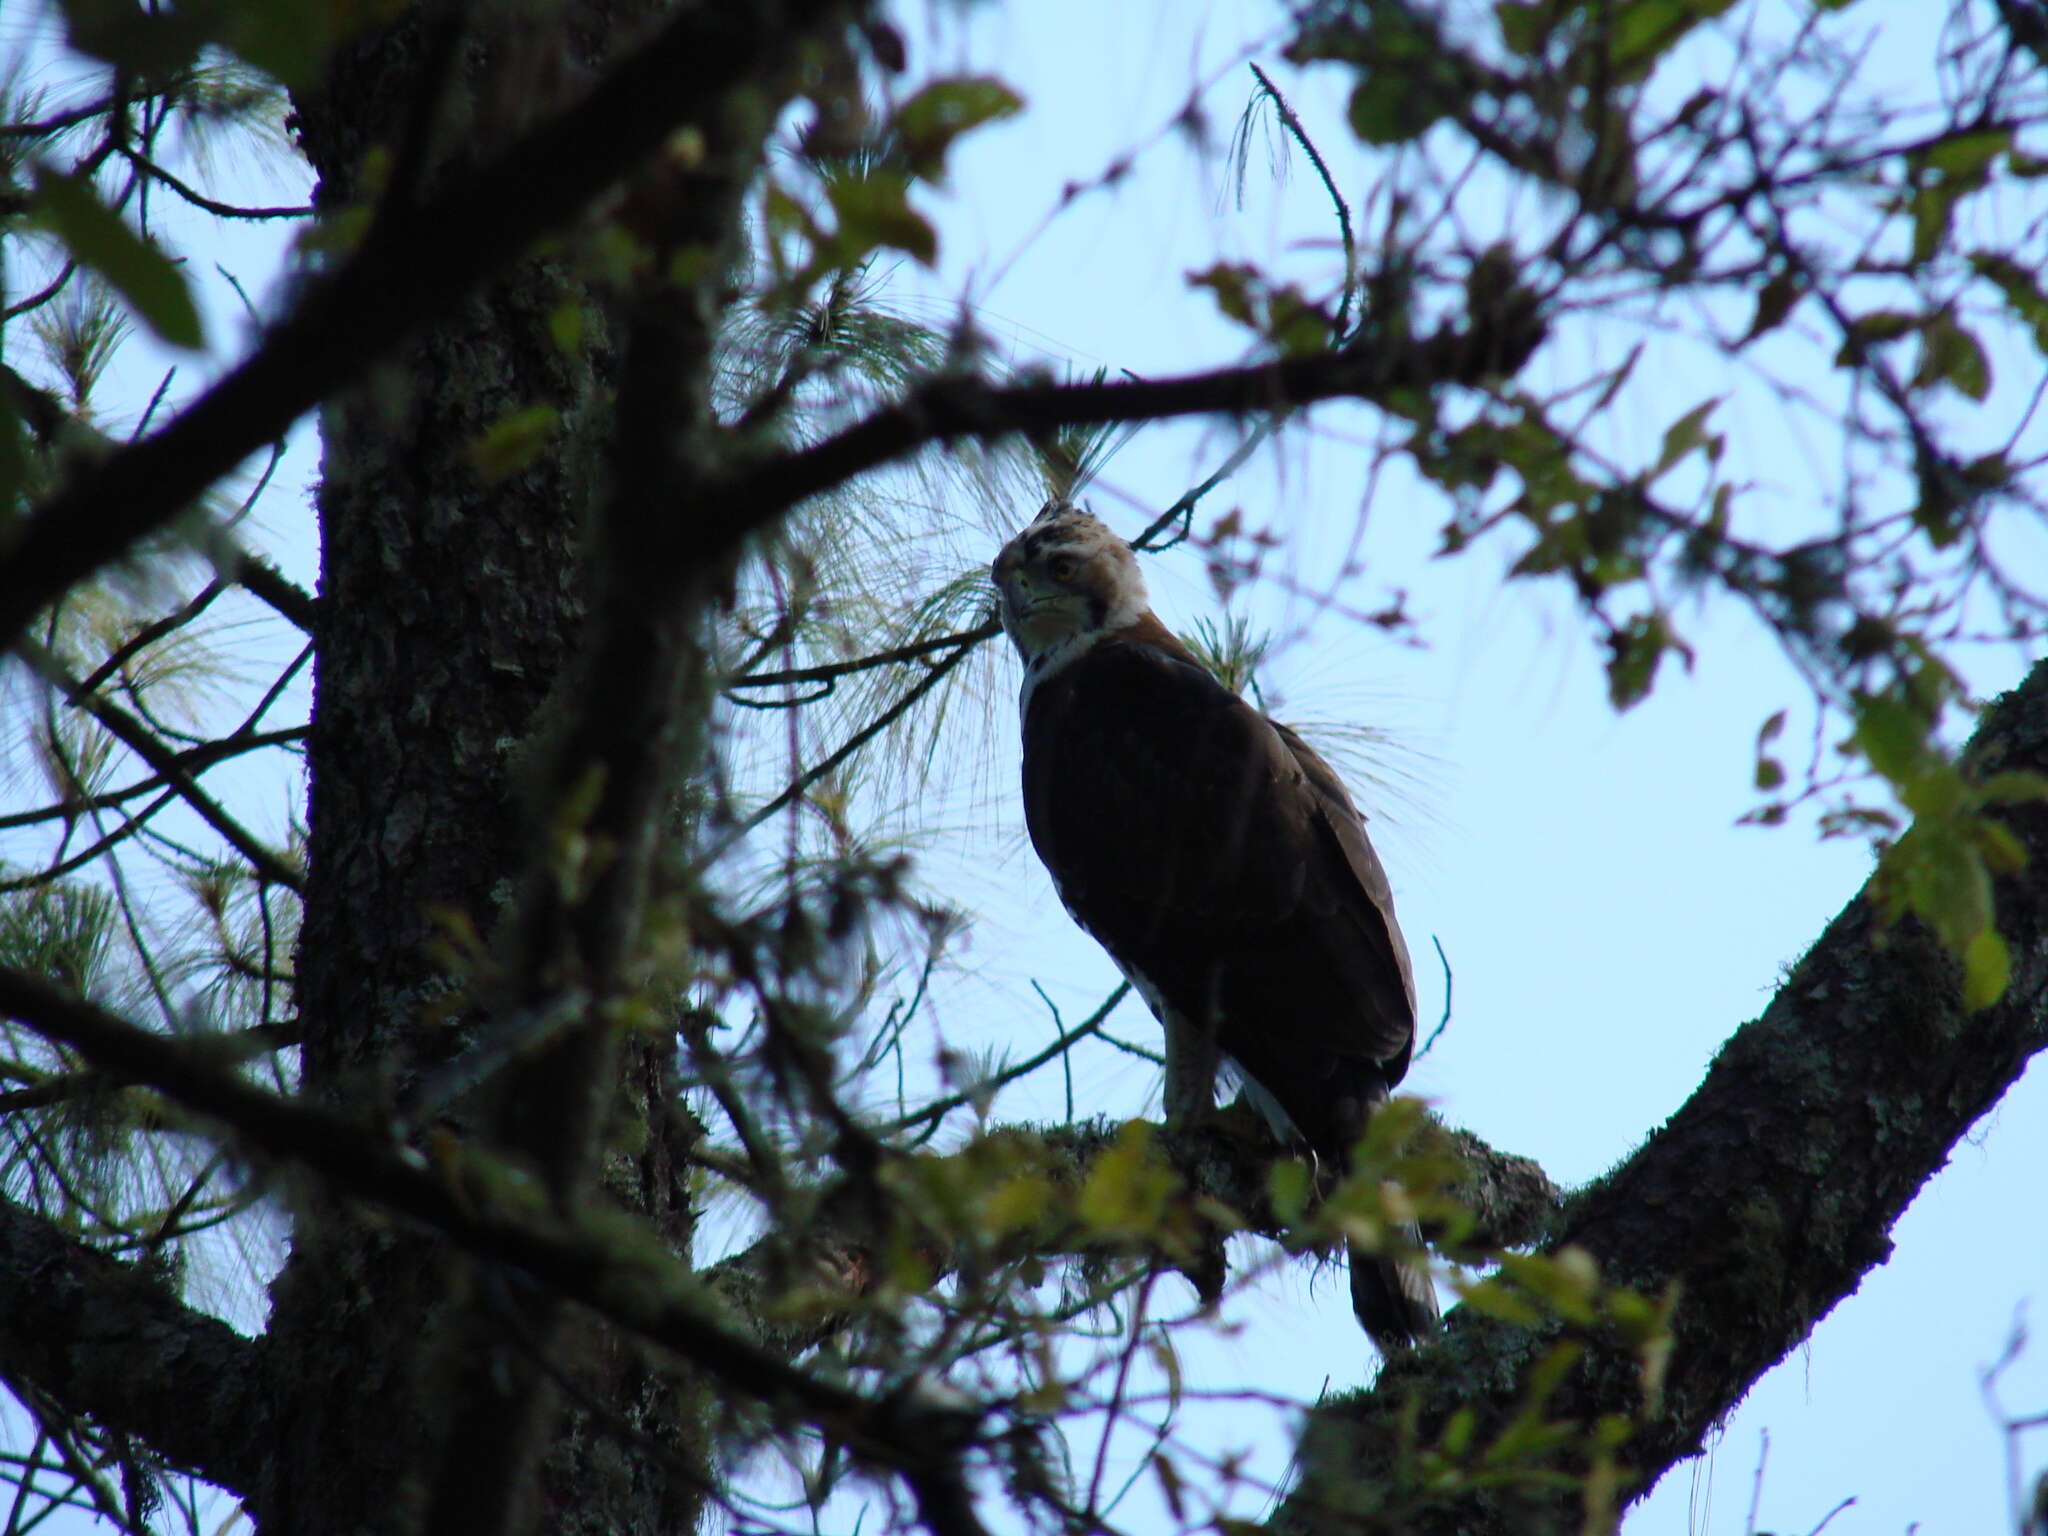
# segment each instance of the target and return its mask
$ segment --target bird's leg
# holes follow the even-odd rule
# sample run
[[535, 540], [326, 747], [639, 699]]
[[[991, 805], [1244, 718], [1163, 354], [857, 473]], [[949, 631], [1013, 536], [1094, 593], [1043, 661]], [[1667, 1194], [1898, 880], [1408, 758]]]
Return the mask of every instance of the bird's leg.
[[1181, 1019], [1168, 1018], [1164, 1023], [1165, 1063], [1164, 1086], [1164, 1112], [1167, 1125], [1176, 1128], [1193, 1124], [1213, 1108], [1216, 1076], [1220, 1065], [1220, 1049], [1215, 1031]]
[[[1164, 1114], [1168, 1130], [1186, 1131], [1214, 1117], [1215, 1082], [1221, 1055], [1216, 1032], [1180, 1018], [1163, 1017], [1165, 1053]], [[1204, 1221], [1190, 1250], [1172, 1263], [1192, 1284], [1205, 1308], [1216, 1305], [1221, 1296], [1229, 1273], [1223, 1232]]]

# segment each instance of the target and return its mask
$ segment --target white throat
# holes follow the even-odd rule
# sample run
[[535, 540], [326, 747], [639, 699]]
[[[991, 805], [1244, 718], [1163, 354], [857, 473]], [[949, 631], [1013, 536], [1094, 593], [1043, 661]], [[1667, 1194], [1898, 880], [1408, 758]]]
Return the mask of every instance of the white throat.
[[1035, 689], [1068, 667], [1111, 630], [1078, 631], [1057, 640], [1031, 657], [1025, 664], [1019, 699], [1020, 717], [1027, 716]]

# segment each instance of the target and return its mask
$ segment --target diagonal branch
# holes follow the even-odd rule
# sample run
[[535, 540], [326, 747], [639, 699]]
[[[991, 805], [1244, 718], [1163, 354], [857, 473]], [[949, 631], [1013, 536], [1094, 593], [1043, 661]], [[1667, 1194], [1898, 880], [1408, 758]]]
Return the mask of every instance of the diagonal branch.
[[1453, 386], [1475, 387], [1518, 371], [1545, 338], [1545, 324], [1528, 296], [1512, 290], [1493, 296], [1489, 308], [1423, 337], [1156, 380], [999, 385], [953, 376], [934, 377], [906, 397], [811, 447], [735, 468], [704, 505], [700, 516], [677, 528], [670, 568], [688, 572], [715, 559], [807, 498], [929, 446], [971, 437], [983, 439], [1042, 434], [1072, 424], [1147, 421], [1197, 414], [1262, 414], [1336, 398], [1383, 401], [1397, 394]]
[[[1973, 1014], [1962, 1005], [1959, 968], [1917, 922], [1884, 927], [1863, 895], [1836, 918], [1761, 1016], [1729, 1039], [1697, 1092], [1630, 1160], [1571, 1204], [1560, 1241], [1590, 1253], [1604, 1278], [1655, 1296], [1679, 1286], [1671, 1353], [1658, 1402], [1644, 1409], [1640, 1359], [1631, 1351], [1598, 1338], [1544, 1409], [1545, 1417], [1589, 1425], [1604, 1415], [1644, 1415], [1622, 1452], [1644, 1491], [1676, 1461], [1697, 1454], [1708, 1430], [1890, 1252], [1890, 1228], [1955, 1144], [2048, 1044], [2048, 807], [2034, 802], [2004, 813], [2029, 855], [2026, 869], [1998, 881], [1996, 914], [2014, 962], [2009, 987], [1999, 1003]], [[1403, 1529], [1484, 1536], [1580, 1529], [1577, 1484], [1496, 1488], [1453, 1501], [1427, 1499], [1415, 1476], [1453, 1415], [1471, 1413], [1466, 1440], [1474, 1457], [1525, 1407], [1531, 1367], [1566, 1330], [1556, 1321], [1526, 1329], [1462, 1310], [1439, 1345], [1390, 1364], [1373, 1391], [1329, 1405], [1303, 1442], [1304, 1480], [1275, 1521], [1282, 1531], [1361, 1530], [1359, 1490], [1397, 1507], [1403, 1497], [1425, 1500]], [[1977, 771], [2048, 770], [2048, 662], [1984, 714], [1967, 759]]]
[[118, 706], [84, 688], [49, 650], [25, 637], [18, 643], [25, 660], [47, 684], [63, 693], [70, 703], [87, 711], [143, 761], [242, 856], [247, 859], [261, 878], [296, 892], [304, 890], [301, 873], [253, 835], [199, 786], [180, 755], [164, 745], [148, 727]]
[[713, 128], [781, 39], [839, 9], [837, 0], [785, 0], [778, 6], [689, 6], [578, 103], [526, 135], [472, 176], [422, 208], [387, 211], [374, 236], [268, 335], [263, 345], [157, 433], [113, 452], [42, 502], [5, 555], [6, 581], [0, 588], [0, 650], [10, 649], [31, 618], [70, 586], [167, 526], [209, 486], [258, 449], [280, 437], [293, 421], [550, 231], [563, 225], [681, 127]]
[[541, 1207], [531, 1179], [509, 1165], [452, 1141], [437, 1145], [435, 1162], [340, 1115], [252, 1086], [186, 1044], [146, 1031], [26, 972], [0, 966], [0, 1014], [16, 1018], [109, 1073], [156, 1088], [193, 1110], [226, 1126], [252, 1151], [308, 1169], [339, 1194], [360, 1198], [421, 1223], [469, 1253], [523, 1270], [543, 1285], [712, 1372], [728, 1392], [820, 1426], [870, 1466], [912, 1478], [944, 1474], [950, 1461], [962, 1412], [907, 1391], [872, 1398], [791, 1365], [746, 1339], [721, 1318], [705, 1287], [653, 1240], [621, 1226], [595, 1201], [560, 1216]]
[[60, 1227], [8, 1201], [0, 1200], [0, 1376], [29, 1385], [69, 1410], [145, 1442], [169, 1463], [234, 1491], [252, 1487], [266, 1450], [259, 1428], [267, 1419], [255, 1345], [218, 1320], [183, 1305], [165, 1284], [138, 1268], [89, 1249]]

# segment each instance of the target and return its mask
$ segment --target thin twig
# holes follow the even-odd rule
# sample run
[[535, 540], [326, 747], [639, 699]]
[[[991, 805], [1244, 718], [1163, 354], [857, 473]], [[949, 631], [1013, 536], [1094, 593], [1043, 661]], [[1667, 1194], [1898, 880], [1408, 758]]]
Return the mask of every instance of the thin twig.
[[85, 694], [54, 654], [37, 642], [24, 636], [16, 646], [34, 671], [75, 705], [84, 709], [156, 771], [192, 809], [253, 865], [261, 877], [303, 894], [303, 875], [250, 833], [202, 788], [179, 762], [179, 755], [170, 751], [132, 715], [100, 697]]
[[1346, 337], [1350, 310], [1353, 301], [1358, 269], [1351, 216], [1348, 204], [1337, 187], [1331, 171], [1290, 104], [1259, 65], [1254, 61], [1249, 67], [1268, 97], [1272, 101], [1284, 127], [1310, 160], [1333, 204], [1338, 221], [1344, 256], [1344, 277], [1339, 306], [1332, 325], [1333, 341], [1340, 345]]

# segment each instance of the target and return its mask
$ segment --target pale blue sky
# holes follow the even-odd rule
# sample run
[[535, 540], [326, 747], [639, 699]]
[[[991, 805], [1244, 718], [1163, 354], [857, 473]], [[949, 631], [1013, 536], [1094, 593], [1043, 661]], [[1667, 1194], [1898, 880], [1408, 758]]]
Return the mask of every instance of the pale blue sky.
[[[1373, 418], [1334, 408], [1257, 459], [1209, 501], [1289, 536], [1277, 568], [1304, 592], [1322, 592], [1366, 503], [1364, 603], [1405, 586], [1428, 647], [1405, 649], [1272, 582], [1239, 603], [1285, 639], [1264, 679], [1284, 716], [1385, 725], [1409, 748], [1406, 797], [1364, 795], [1414, 950], [1429, 1024], [1442, 1004], [1429, 938], [1440, 938], [1456, 971], [1456, 1018], [1407, 1086], [1497, 1145], [1534, 1156], [1566, 1183], [1590, 1177], [1625, 1155], [1684, 1099], [1722, 1038], [1761, 1009], [1776, 978], [1855, 889], [1869, 862], [1857, 847], [1816, 843], [1809, 828], [1742, 829], [1756, 725], [1803, 694], [1769, 642], [1732, 611], [1693, 619], [1701, 663], [1624, 719], [1613, 716], [1585, 629], [1554, 592], [1500, 586], [1501, 552], [1430, 562], [1442, 509], [1393, 468], [1368, 488]], [[1119, 7], [1036, 0], [979, 12], [969, 29], [907, 21], [914, 75], [964, 68], [1001, 75], [1028, 99], [1023, 118], [976, 137], [955, 156], [957, 199], [931, 202], [943, 243], [936, 273], [904, 265], [891, 279], [907, 308], [937, 320], [965, 293], [1016, 355], [1161, 374], [1240, 358], [1244, 343], [1184, 274], [1229, 256], [1269, 262], [1308, 282], [1335, 270], [1326, 201], [1300, 158], [1277, 194], [1259, 157], [1240, 211], [1220, 151], [1251, 84], [1241, 59], [1275, 22], [1269, 7], [1148, 0]], [[1760, 1528], [1804, 1532], [1850, 1495], [1833, 1533], [1981, 1533], [2004, 1522], [2001, 1442], [1978, 1397], [1977, 1372], [2000, 1351], [2017, 1305], [2048, 1302], [2048, 1233], [2040, 1187], [2048, 1161], [2048, 1089], [2038, 1068], [1964, 1145], [1897, 1228], [1898, 1253], [1735, 1413], [1710, 1460], [1674, 1473], [1624, 1526], [1634, 1536], [1742, 1533], [1762, 1431], [1771, 1433]], [[984, 914], [964, 963], [934, 1005], [950, 1040], [1033, 1049], [1046, 1038], [1032, 978], [1074, 1019], [1115, 981], [1106, 958], [1067, 924], [1026, 844], [1014, 792], [1013, 673], [1008, 655], [992, 658], [991, 760], [959, 763], [956, 832], [927, 862]], [[1299, 1396], [1361, 1380], [1373, 1364], [1339, 1285], [1291, 1269], [1232, 1306], [1242, 1331], [1199, 1354], [1211, 1378]], [[1221, 461], [1231, 439], [1220, 427], [1148, 429], [1114, 461], [1091, 503], [1127, 534]], [[1770, 403], [1738, 392], [1717, 419], [1744, 474], [1794, 497], [1827, 452], [1787, 436]], [[1637, 372], [1618, 417], [1644, 443], [1705, 395], [1738, 389], [1677, 348]], [[1084, 1058], [1076, 1086], [1084, 1112], [1136, 1114], [1157, 1101], [1150, 1070], [1104, 1051]], [[1249, 1443], [1275, 1476], [1286, 1420], [1263, 1409], [1191, 1410], [1189, 1438], [1214, 1450]], [[1176, 623], [1218, 611], [1196, 556], [1178, 553], [1150, 564], [1158, 606]], [[1305, 86], [1296, 100], [1357, 201], [1369, 175], [1346, 143], [1338, 95]], [[315, 470], [302, 446], [280, 482], [277, 552], [300, 581], [312, 581], [312, 552], [289, 509]], [[2048, 1346], [2008, 1374], [2009, 1406], [2048, 1409]], [[1198, 81], [1214, 151], [1162, 131]], [[1063, 189], [1129, 154], [1132, 174], [1055, 215]], [[1060, 1085], [1054, 1079], [1004, 1096], [999, 1116], [1051, 1113]], [[260, 292], [269, 243], [240, 238], [224, 261]], [[1972, 678], [1990, 689], [2019, 675], [2017, 656], [1974, 656]], [[1909, 68], [1921, 41], [1905, 36], [1878, 55]], [[1913, 8], [1867, 0], [1862, 9], [1909, 27]], [[1610, 343], [1589, 329], [1560, 377]], [[1133, 1010], [1124, 1031], [1150, 1043], [1157, 1032]], [[200, 263], [194, 277], [218, 300], [226, 287]], [[217, 235], [194, 228], [194, 248], [218, 250]]]
[[[1560, 1181], [1585, 1180], [1624, 1156], [1681, 1102], [1726, 1034], [1761, 1010], [1775, 981], [1862, 881], [1868, 854], [1797, 825], [1767, 832], [1733, 825], [1752, 804], [1753, 736], [1765, 716], [1805, 695], [1769, 641], [1731, 609], [1691, 619], [1701, 661], [1625, 718], [1614, 717], [1586, 630], [1556, 593], [1498, 583], [1508, 549], [1430, 563], [1442, 507], [1392, 471], [1367, 490], [1373, 424], [1366, 412], [1333, 410], [1212, 496], [1209, 514], [1234, 506], [1297, 541], [1279, 563], [1304, 589], [1322, 591], [1369, 493], [1364, 607], [1387, 585], [1408, 588], [1429, 649], [1412, 651], [1272, 587], [1239, 598], [1257, 620], [1292, 639], [1264, 681], [1284, 694], [1281, 714], [1388, 725], [1419, 752], [1411, 803], [1370, 804], [1433, 1022], [1442, 994], [1429, 937], [1440, 937], [1455, 969], [1456, 1018], [1406, 1085], [1498, 1145], [1538, 1157]], [[1184, 276], [1221, 258], [1267, 261], [1310, 288], [1337, 270], [1328, 204], [1300, 156], [1277, 197], [1259, 156], [1240, 211], [1221, 160], [1162, 132], [1198, 81], [1221, 76], [1200, 98], [1219, 151], [1252, 84], [1238, 57], [1274, 20], [1268, 7], [1153, 2], [1110, 8], [1078, 3], [982, 8], [965, 47], [948, 27], [934, 67], [996, 72], [1028, 98], [1025, 117], [975, 138], [956, 158], [957, 202], [937, 205], [943, 247], [935, 294], [975, 296], [991, 333], [1032, 354], [1156, 375], [1235, 359], [1243, 341]], [[1762, 1430], [1772, 1436], [1759, 1527], [1803, 1532], [1852, 1495], [1833, 1532], [1991, 1532], [2005, 1522], [2001, 1440], [1979, 1401], [1977, 1374], [2002, 1349], [2016, 1306], [2045, 1298], [2048, 1083], [2037, 1068], [1976, 1131], [1897, 1227], [1898, 1252], [1735, 1412], [1710, 1459], [1675, 1472], [1624, 1525], [1635, 1536], [1743, 1532]], [[1776, 488], [1776, 516], [1829, 464], [1828, 444], [1789, 436], [1773, 403], [1716, 372], [1703, 352], [1655, 348], [1619, 402], [1620, 433], [1653, 448], [1667, 424], [1709, 394], [1736, 392], [1715, 423], [1730, 433], [1731, 475]], [[1240, 1363], [1261, 1386], [1348, 1385], [1370, 1366], [1339, 1286], [1287, 1276], [1246, 1309]], [[990, 967], [1035, 976], [1074, 1016], [1115, 979], [1107, 961], [1065, 926], [1028, 850], [1013, 837], [998, 876], [1037, 918]], [[1229, 441], [1218, 429], [1148, 429], [1114, 462], [1092, 504], [1128, 535], [1222, 459]], [[1342, 126], [1342, 94], [1308, 85], [1295, 98], [1356, 207], [1370, 181]], [[1158, 606], [1179, 622], [1217, 611], [1196, 555], [1150, 562]], [[1907, 7], [1864, 5], [1894, 28], [1865, 69], [1919, 68], [1929, 40]], [[1128, 1114], [1149, 1086], [1143, 1067], [1104, 1068], [1092, 1108]], [[2048, 1407], [2048, 1347], [2007, 1374], [2009, 1407]], [[2018, 677], [2022, 659], [2008, 651], [1970, 656], [1973, 682], [1991, 690]], [[1126, 155], [1132, 174], [1048, 219], [1068, 183], [1090, 183]], [[1558, 374], [1621, 349], [1588, 329]]]

